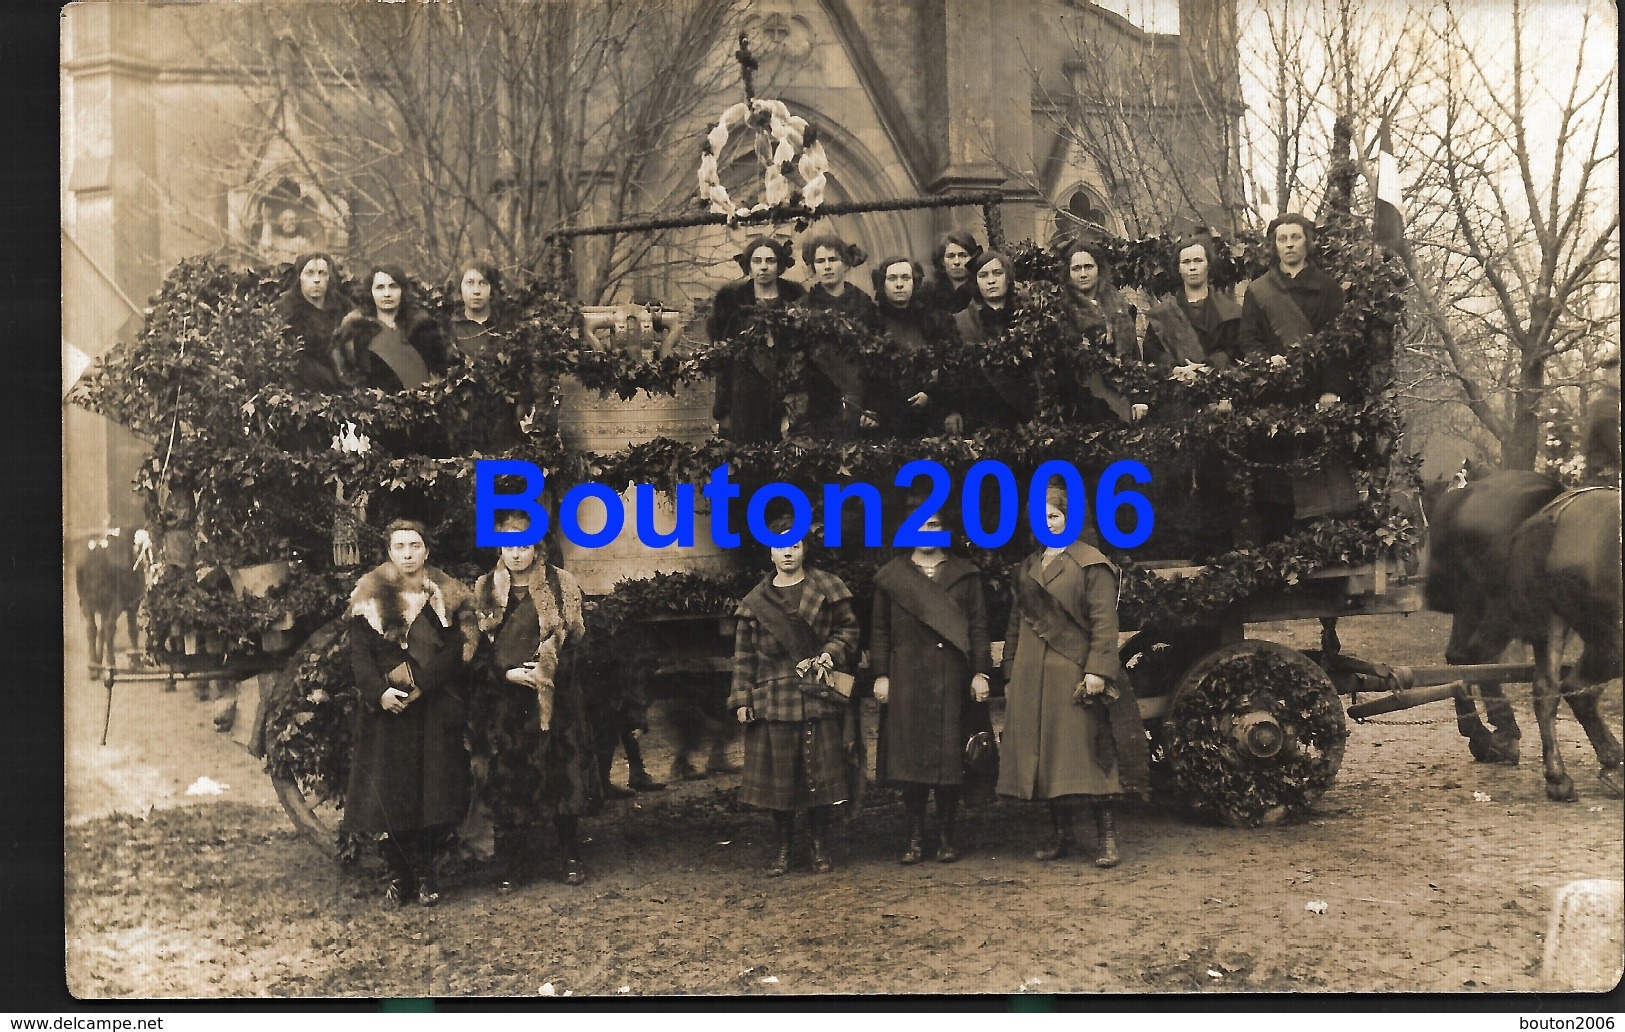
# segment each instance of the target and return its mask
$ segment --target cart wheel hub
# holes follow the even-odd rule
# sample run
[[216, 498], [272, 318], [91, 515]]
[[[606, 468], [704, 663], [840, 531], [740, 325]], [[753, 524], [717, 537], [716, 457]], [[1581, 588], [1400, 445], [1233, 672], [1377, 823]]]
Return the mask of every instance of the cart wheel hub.
[[1280, 753], [1285, 745], [1286, 733], [1277, 721], [1267, 713], [1252, 711], [1238, 718], [1233, 725], [1232, 734], [1238, 746], [1246, 753], [1258, 759], [1272, 758]]

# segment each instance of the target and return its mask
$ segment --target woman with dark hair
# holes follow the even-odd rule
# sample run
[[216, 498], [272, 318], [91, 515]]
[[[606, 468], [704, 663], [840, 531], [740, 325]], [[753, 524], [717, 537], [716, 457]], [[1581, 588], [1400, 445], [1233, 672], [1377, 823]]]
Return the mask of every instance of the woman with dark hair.
[[[576, 675], [575, 653], [585, 634], [582, 592], [570, 572], [547, 563], [545, 545], [501, 547], [498, 565], [475, 583], [474, 605], [480, 631], [469, 720], [476, 797], [490, 813], [495, 833], [495, 858], [503, 892], [533, 877], [533, 840], [542, 823], [551, 820], [559, 839], [567, 885], [583, 883], [577, 819], [595, 808], [601, 798], [601, 786], [583, 690]], [[525, 530], [529, 524], [524, 513], [509, 513], [498, 521], [497, 530]]]
[[[877, 754], [876, 779], [902, 788], [909, 838], [898, 862], [912, 865], [924, 859], [926, 807], [929, 795], [935, 793], [938, 827], [937, 862], [950, 863], [960, 858], [954, 842], [956, 814], [964, 778], [965, 745], [971, 730], [981, 730], [977, 706], [989, 699], [991, 663], [984, 593], [979, 569], [970, 562], [935, 546], [915, 548], [885, 565], [875, 577], [870, 649], [874, 697], [883, 706]], [[922, 531], [948, 533], [941, 512], [923, 522]]]
[[[1050, 862], [1076, 849], [1072, 824], [1073, 808], [1082, 801], [1092, 805], [1100, 837], [1095, 865], [1110, 868], [1119, 863], [1112, 800], [1145, 787], [1148, 758], [1138, 706], [1118, 659], [1117, 570], [1096, 548], [1079, 540], [1063, 548], [1045, 548], [1023, 560], [1013, 574], [1014, 600], [1004, 648], [1007, 702], [1000, 760], [999, 794], [1018, 799], [1048, 802], [1052, 833], [1034, 854], [1037, 860]], [[1066, 528], [1068, 492], [1053, 486], [1046, 494], [1046, 525], [1057, 535]], [[1070, 501], [1082, 509], [1081, 498]]]
[[444, 334], [436, 320], [418, 303], [409, 280], [397, 265], [379, 265], [372, 268], [363, 283], [368, 295], [362, 305], [345, 316], [335, 334], [347, 376], [357, 386], [392, 392], [422, 387], [434, 375], [445, 371], [448, 357]]
[[932, 253], [932, 263], [935, 275], [931, 282], [924, 287], [922, 301], [928, 306], [949, 314], [956, 314], [964, 310], [977, 296], [970, 264], [984, 249], [969, 232], [955, 230], [942, 235]]
[[[763, 234], [752, 239], [734, 259], [746, 278], [722, 287], [715, 296], [707, 327], [710, 339], [717, 343], [735, 337], [759, 311], [801, 301], [806, 293], [800, 284], [781, 278], [795, 262], [789, 243]], [[739, 443], [762, 443], [780, 439], [784, 405], [776, 384], [779, 372], [772, 354], [760, 349], [736, 356], [717, 374], [713, 412], [722, 438]]]
[[922, 266], [908, 258], [897, 256], [885, 259], [872, 271], [877, 311], [881, 328], [903, 352], [899, 362], [873, 370], [865, 377], [865, 390], [884, 430], [893, 438], [918, 439], [942, 432], [943, 394], [939, 389], [936, 358], [952, 333], [952, 318], [926, 304], [920, 293], [924, 278]]
[[[489, 357], [498, 347], [504, 333], [511, 329], [511, 321], [503, 302], [502, 277], [493, 264], [482, 261], [470, 261], [462, 264], [455, 282], [462, 308], [451, 320], [451, 343], [456, 353], [469, 363], [476, 364]], [[494, 390], [476, 401], [453, 443], [460, 455], [476, 451], [488, 455], [508, 450], [524, 440], [521, 421], [536, 409], [537, 383], [528, 382], [517, 385], [517, 401], [511, 402]], [[541, 395], [550, 399], [551, 390]]]
[[344, 314], [344, 305], [339, 291], [337, 266], [328, 254], [317, 252], [300, 254], [293, 263], [293, 281], [277, 301], [277, 310], [285, 322], [285, 338], [300, 349], [294, 374], [294, 385], [309, 393], [333, 393], [341, 387], [335, 351], [334, 334]]
[[[733, 678], [728, 707], [745, 727], [745, 762], [738, 802], [772, 811], [777, 846], [765, 874], [778, 878], [789, 871], [795, 813], [806, 808], [811, 832], [813, 869], [821, 874], [834, 869], [828, 849], [828, 833], [834, 806], [851, 799], [843, 721], [851, 707], [851, 670], [857, 663], [860, 627], [851, 605], [851, 591], [836, 576], [805, 566], [807, 541], [770, 549], [773, 569], [740, 603], [737, 613]], [[788, 518], [772, 523], [775, 534], [790, 530]]]
[[[807, 357], [803, 391], [805, 399], [797, 398], [792, 415], [792, 434], [803, 430], [818, 438], [846, 439], [878, 426], [878, 419], [865, 403], [860, 357], [854, 345], [850, 351], [839, 352], [826, 344], [811, 350]], [[871, 331], [879, 327], [874, 301], [863, 290], [847, 282], [850, 270], [867, 262], [867, 252], [829, 232], [807, 238], [801, 246], [802, 261], [812, 270], [814, 281], [803, 302], [808, 308], [836, 311]]]
[[1092, 343], [1123, 359], [1138, 359], [1142, 358], [1137, 341], [1134, 309], [1122, 298], [1112, 283], [1112, 269], [1100, 244], [1084, 238], [1064, 243], [1059, 252], [1063, 260], [1064, 290], [1075, 326]]
[[[959, 377], [952, 390], [944, 425], [949, 434], [970, 434], [982, 429], [1012, 429], [1032, 418], [1036, 384], [1030, 371], [1015, 366], [991, 370], [980, 366]], [[955, 326], [963, 343], [980, 344], [997, 338], [1008, 329], [1019, 306], [1013, 296], [1012, 265], [1008, 257], [998, 251], [983, 251], [970, 262], [971, 279], [978, 293], [975, 299], [955, 316]]]
[[388, 836], [384, 854], [389, 871], [388, 901], [400, 906], [414, 900], [433, 907], [441, 898], [434, 873], [435, 846], [465, 817], [468, 807], [468, 757], [465, 747], [464, 674], [473, 642], [467, 639], [462, 617], [469, 609], [469, 592], [461, 583], [427, 566], [429, 539], [424, 525], [413, 520], [395, 520], [386, 527], [389, 560], [359, 578], [349, 603], [351, 662], [359, 697], [354, 716], [352, 754], [343, 821], [346, 831]]
[[1225, 369], [1237, 358], [1241, 308], [1222, 293], [1210, 288], [1210, 274], [1216, 263], [1210, 238], [1205, 236], [1185, 236], [1174, 247], [1175, 263], [1181, 278], [1182, 290], [1159, 301], [1149, 311], [1143, 351], [1146, 361], [1172, 367], [1195, 363]]

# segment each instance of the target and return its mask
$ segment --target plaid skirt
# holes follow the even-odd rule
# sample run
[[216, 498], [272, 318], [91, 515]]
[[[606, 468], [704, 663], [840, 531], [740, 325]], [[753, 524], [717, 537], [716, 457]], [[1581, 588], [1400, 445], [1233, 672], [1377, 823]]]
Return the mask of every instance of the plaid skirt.
[[825, 718], [796, 722], [756, 720], [745, 726], [745, 759], [739, 796], [741, 804], [773, 810], [792, 811], [812, 806], [831, 805], [847, 801], [851, 798], [841, 718]]

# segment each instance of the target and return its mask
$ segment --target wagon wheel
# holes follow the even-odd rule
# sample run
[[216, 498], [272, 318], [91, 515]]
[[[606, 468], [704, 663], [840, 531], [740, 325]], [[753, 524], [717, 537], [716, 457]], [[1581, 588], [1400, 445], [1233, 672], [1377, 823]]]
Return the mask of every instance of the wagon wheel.
[[338, 837], [317, 814], [295, 777], [284, 770], [279, 772], [273, 751], [277, 746], [272, 728], [279, 706], [286, 702], [295, 688], [295, 681], [303, 656], [328, 648], [346, 632], [346, 625], [342, 619], [335, 619], [321, 626], [290, 652], [284, 665], [268, 677], [266, 691], [261, 703], [259, 738], [263, 741], [263, 748], [272, 785], [279, 802], [300, 836], [330, 857], [338, 852]]
[[[1136, 698], [1140, 700], [1169, 699], [1185, 672], [1198, 661], [1220, 647], [1220, 633], [1217, 628], [1200, 627], [1180, 630], [1144, 629], [1135, 633], [1119, 649], [1119, 660], [1127, 673]], [[1148, 718], [1145, 725], [1150, 738], [1149, 761], [1150, 787], [1154, 798], [1163, 801], [1177, 799], [1160, 718]]]
[[1311, 660], [1293, 649], [1272, 642], [1248, 640], [1219, 649], [1193, 665], [1177, 683], [1161, 730], [1175, 796], [1197, 813], [1236, 826], [1260, 826], [1304, 814], [1335, 779], [1347, 737], [1343, 707], [1327, 674]]

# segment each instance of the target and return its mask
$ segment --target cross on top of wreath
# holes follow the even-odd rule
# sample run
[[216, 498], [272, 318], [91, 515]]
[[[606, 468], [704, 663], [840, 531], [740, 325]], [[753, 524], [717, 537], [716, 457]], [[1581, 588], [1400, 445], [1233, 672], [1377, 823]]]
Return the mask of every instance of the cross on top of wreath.
[[[774, 223], [794, 219], [801, 225], [823, 205], [828, 182], [829, 162], [815, 125], [792, 113], [782, 101], [755, 97], [753, 76], [760, 64], [749, 49], [747, 36], [741, 32], [735, 56], [740, 65], [746, 99], [727, 108], [702, 142], [696, 203], [714, 213], [727, 216], [730, 222], [766, 214]], [[755, 154], [763, 169], [763, 189], [761, 201], [749, 207], [736, 204], [721, 181], [718, 160], [733, 131], [741, 123], [755, 133]], [[799, 186], [790, 179], [792, 174], [799, 176]]]

